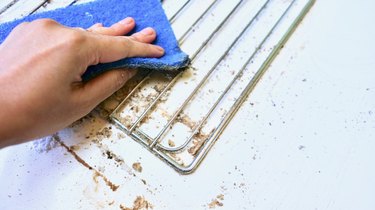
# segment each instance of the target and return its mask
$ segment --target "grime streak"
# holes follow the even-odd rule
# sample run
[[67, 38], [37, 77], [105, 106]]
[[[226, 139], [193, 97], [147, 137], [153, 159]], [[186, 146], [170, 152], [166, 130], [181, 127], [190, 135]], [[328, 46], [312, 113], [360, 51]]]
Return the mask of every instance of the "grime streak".
[[112, 191], [116, 191], [119, 187], [120, 186], [116, 185], [109, 180], [108, 178], [98, 171], [92, 167], [87, 163], [80, 157], [77, 154], [71, 147], [69, 147], [63, 143], [59, 137], [60, 136], [55, 135], [55, 140], [71, 154], [72, 154], [75, 159], [81, 164], [85, 167], [89, 169], [89, 170], [93, 170], [95, 172], [95, 176], [97, 177], [101, 177], [106, 184]]

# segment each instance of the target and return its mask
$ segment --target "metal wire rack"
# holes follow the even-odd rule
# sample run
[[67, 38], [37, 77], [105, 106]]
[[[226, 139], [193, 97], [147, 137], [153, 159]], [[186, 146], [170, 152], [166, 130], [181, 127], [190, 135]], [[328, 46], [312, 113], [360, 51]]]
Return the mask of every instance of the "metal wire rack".
[[115, 104], [114, 108], [104, 108], [111, 112], [110, 119], [126, 133], [179, 172], [185, 174], [193, 172], [211, 148], [255, 85], [299, 23], [313, 5], [314, 0], [264, 0], [260, 1], [240, 0], [181, 0], [177, 1], [164, 1], [163, 3], [182, 50], [189, 54], [192, 61], [190, 67], [172, 77], [164, 75], [158, 72], [146, 71], [139, 75], [137, 82], [132, 86], [127, 95]]

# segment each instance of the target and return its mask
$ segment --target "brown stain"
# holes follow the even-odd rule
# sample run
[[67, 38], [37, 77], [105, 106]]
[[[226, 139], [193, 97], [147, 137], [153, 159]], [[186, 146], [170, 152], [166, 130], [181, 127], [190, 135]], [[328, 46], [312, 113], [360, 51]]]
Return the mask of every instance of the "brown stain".
[[109, 186], [112, 191], [116, 191], [119, 187], [119, 186], [114, 184], [106, 177], [102, 174], [95, 170], [93, 171], [95, 172], [93, 178], [96, 182], [97, 183], [98, 183], [97, 181], [97, 177], [101, 177], [103, 179], [107, 186]]
[[133, 202], [133, 206], [131, 207], [126, 207], [125, 205], [121, 204], [119, 206], [121, 210], [134, 210], [149, 209], [153, 209], [153, 205], [149, 202], [142, 196], [137, 196], [135, 200]]
[[136, 162], [132, 164], [132, 168], [136, 171], [140, 173], [141, 173], [143, 169], [140, 162]]
[[126, 207], [122, 204], [119, 205], [121, 206], [119, 206], [121, 210], [132, 210], [130, 208]]
[[71, 154], [72, 154], [75, 159], [81, 164], [85, 167], [89, 169], [89, 170], [93, 170], [95, 173], [93, 178], [96, 183], [98, 183], [97, 181], [97, 177], [101, 177], [106, 184], [112, 191], [116, 191], [119, 187], [119, 185], [116, 185], [109, 180], [108, 178], [98, 171], [92, 167], [87, 163], [80, 157], [77, 154], [73, 149], [74, 148], [69, 147], [62, 142], [60, 138], [56, 135], [55, 138], [55, 140]]
[[201, 148], [213, 133], [214, 131], [214, 129], [213, 128], [209, 134], [205, 134], [200, 131], [194, 135], [193, 142], [192, 140], [193, 145], [189, 148], [188, 147], [188, 152], [193, 156], [195, 157], [197, 155]]

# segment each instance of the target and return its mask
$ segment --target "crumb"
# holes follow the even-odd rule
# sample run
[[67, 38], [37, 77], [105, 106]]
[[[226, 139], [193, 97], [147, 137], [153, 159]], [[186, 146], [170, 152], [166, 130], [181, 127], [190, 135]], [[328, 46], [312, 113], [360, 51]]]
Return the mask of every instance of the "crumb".
[[161, 115], [165, 118], [170, 119], [171, 118], [170, 114], [166, 111], [165, 110], [161, 110]]
[[99, 138], [100, 141], [103, 138], [110, 138], [112, 135], [112, 131], [111, 127], [105, 127], [100, 131], [96, 132], [96, 136], [100, 137]]
[[217, 206], [222, 207], [223, 205], [224, 204], [216, 199], [213, 199], [208, 205], [209, 208], [211, 209], [217, 207]]
[[169, 139], [168, 141], [168, 145], [171, 147], [175, 147], [175, 144], [173, 140]]
[[224, 195], [222, 194], [220, 194], [216, 196], [216, 198], [222, 201], [223, 199], [224, 201]]
[[126, 207], [122, 204], [120, 204], [120, 209], [123, 210], [133, 210], [130, 208]]
[[170, 157], [172, 157], [175, 161], [181, 165], [185, 165], [184, 164], [181, 158], [174, 153], [169, 153]]
[[193, 136], [195, 137], [192, 142], [193, 144], [188, 150], [188, 151], [191, 155], [195, 156], [206, 141], [211, 135], [214, 130], [213, 130], [209, 133], [211, 134], [205, 134], [201, 132], [199, 132]]
[[137, 196], [133, 203], [133, 207], [125, 207], [125, 206], [121, 204], [120, 207], [121, 210], [132, 210], [153, 209], [152, 203], [151, 205], [147, 200], [144, 200], [146, 199], [142, 196]]
[[117, 133], [117, 138], [120, 139], [124, 139], [126, 137], [122, 132], [118, 132], [120, 133]]
[[195, 156], [204, 143], [204, 140], [198, 140], [194, 139], [193, 142], [193, 146], [191, 146], [188, 150], [188, 151], [191, 155]]
[[136, 171], [140, 173], [141, 173], [143, 169], [140, 162], [135, 162], [134, 164], [133, 162], [132, 168]]
[[139, 106], [135, 105], [131, 107], [130, 110], [136, 112], [134, 113], [139, 113], [140, 109], [139, 111]]
[[145, 209], [143, 208], [147, 209], [151, 207], [150, 203], [149, 202], [145, 200], [143, 196], [137, 196], [136, 200], [134, 202], [133, 209]]
[[144, 185], [148, 184], [147, 183], [146, 180], [142, 179], [141, 180]]
[[107, 159], [113, 159], [113, 157], [112, 153], [108, 150], [104, 153], [107, 155]]
[[181, 123], [185, 125], [192, 130], [193, 130], [196, 125], [196, 122], [192, 121], [189, 116], [188, 116], [185, 114], [181, 114], [177, 117], [176, 121]]

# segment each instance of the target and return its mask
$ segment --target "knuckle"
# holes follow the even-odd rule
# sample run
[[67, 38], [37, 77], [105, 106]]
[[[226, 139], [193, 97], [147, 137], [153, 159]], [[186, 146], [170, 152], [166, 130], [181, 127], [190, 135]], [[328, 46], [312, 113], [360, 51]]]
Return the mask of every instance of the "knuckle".
[[75, 30], [71, 30], [67, 35], [68, 36], [65, 36], [67, 40], [65, 42], [67, 45], [67, 47], [74, 47], [79, 46], [85, 43], [86, 39], [86, 37], [82, 31]]
[[42, 19], [38, 19], [31, 22], [32, 24], [42, 27], [47, 27], [49, 26], [58, 24], [55, 20], [48, 18], [44, 18]]
[[127, 57], [131, 56], [132, 53], [133, 55], [134, 46], [134, 42], [136, 42], [132, 39], [134, 38], [126, 37], [120, 37], [124, 39], [121, 42], [122, 46], [120, 46], [124, 49], [125, 49], [126, 54], [125, 57]]
[[132, 35], [134, 36], [130, 36], [127, 38], [133, 41], [140, 41], [139, 38], [140, 37], [136, 34]]

